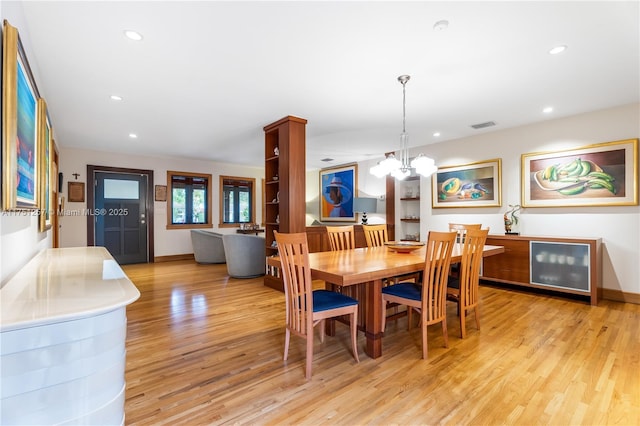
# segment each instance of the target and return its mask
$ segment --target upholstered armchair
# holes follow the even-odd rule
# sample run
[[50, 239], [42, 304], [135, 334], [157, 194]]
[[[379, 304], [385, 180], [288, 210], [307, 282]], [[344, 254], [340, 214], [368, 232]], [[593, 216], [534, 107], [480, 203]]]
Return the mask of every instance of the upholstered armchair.
[[222, 238], [222, 234], [201, 230], [191, 230], [191, 237], [195, 260], [199, 263], [225, 263], [226, 261]]
[[222, 237], [226, 259], [228, 275], [235, 278], [247, 278], [260, 276], [265, 274], [266, 264], [265, 238], [259, 236], [240, 234], [229, 234]]

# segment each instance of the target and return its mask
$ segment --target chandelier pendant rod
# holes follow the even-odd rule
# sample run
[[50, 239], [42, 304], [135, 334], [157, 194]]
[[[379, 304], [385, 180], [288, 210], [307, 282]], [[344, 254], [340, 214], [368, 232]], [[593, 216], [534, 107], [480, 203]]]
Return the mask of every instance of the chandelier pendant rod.
[[408, 142], [408, 135], [406, 132], [406, 83], [409, 81], [410, 77], [409, 75], [402, 75], [397, 78], [401, 82], [403, 89], [403, 120], [402, 125], [401, 144], [400, 162], [402, 163], [401, 168], [404, 172], [405, 171], [410, 169], [409, 163]]

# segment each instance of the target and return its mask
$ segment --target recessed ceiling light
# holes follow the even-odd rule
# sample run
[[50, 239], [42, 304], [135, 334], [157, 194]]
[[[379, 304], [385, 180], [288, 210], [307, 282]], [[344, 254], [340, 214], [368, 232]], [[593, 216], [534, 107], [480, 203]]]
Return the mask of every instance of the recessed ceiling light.
[[138, 137], [137, 134], [133, 133], [130, 133], [129, 136], [130, 138], [135, 139]]
[[111, 100], [118, 101], [122, 101], [123, 98], [121, 96], [115, 95], [111, 95], [110, 98]]
[[433, 134], [434, 137], [438, 137], [442, 134], [440, 132], [436, 132], [434, 133]]
[[567, 46], [565, 45], [560, 45], [552, 48], [549, 52], [549, 54], [555, 55], [564, 52], [567, 48]]
[[548, 113], [546, 114], [553, 112], [553, 107], [546, 107], [543, 109], [543, 113]]
[[448, 29], [449, 21], [445, 20], [441, 20], [439, 21], [438, 21], [434, 24], [433, 29], [436, 31], [440, 31]]
[[143, 38], [143, 36], [139, 33], [137, 31], [129, 30], [125, 30], [124, 33], [126, 37], [132, 40], [137, 41], [141, 41]]

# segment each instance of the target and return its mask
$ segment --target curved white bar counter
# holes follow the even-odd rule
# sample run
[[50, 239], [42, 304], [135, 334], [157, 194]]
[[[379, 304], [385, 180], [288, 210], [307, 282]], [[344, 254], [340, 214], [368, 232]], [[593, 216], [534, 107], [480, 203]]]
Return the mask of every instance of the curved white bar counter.
[[0, 424], [124, 424], [126, 312], [126, 306], [139, 298], [139, 292], [104, 247], [82, 247], [77, 248], [50, 249], [41, 252], [0, 289]]

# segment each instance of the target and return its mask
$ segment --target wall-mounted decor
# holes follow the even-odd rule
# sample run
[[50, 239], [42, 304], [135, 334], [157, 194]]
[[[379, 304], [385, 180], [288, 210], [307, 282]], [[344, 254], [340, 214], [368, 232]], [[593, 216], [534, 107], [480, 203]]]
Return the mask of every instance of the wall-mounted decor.
[[37, 101], [39, 94], [25, 53], [16, 28], [11, 26], [5, 19], [3, 30], [2, 102], [3, 109], [2, 124], [2, 208], [6, 210], [17, 209], [37, 209], [39, 204], [38, 193], [39, 165]]
[[320, 221], [329, 221], [352, 222], [356, 222], [356, 213], [353, 208], [353, 199], [357, 192], [357, 164], [350, 165], [320, 170]]
[[638, 138], [591, 145], [569, 150], [522, 154], [522, 207], [611, 206], [638, 205]]
[[167, 201], [167, 186], [165, 185], [155, 185], [155, 201], [163, 201], [161, 202]]
[[469, 207], [490, 207], [501, 206], [501, 159], [492, 159], [485, 161], [453, 166], [439, 167], [437, 172], [432, 177], [432, 208]]
[[52, 183], [56, 180], [52, 178], [53, 142], [51, 124], [48, 116], [46, 102], [42, 99], [38, 99], [37, 103], [39, 160], [39, 195], [39, 231], [43, 232], [51, 228], [51, 215], [53, 191]]
[[68, 202], [85, 202], [85, 186], [84, 182], [68, 182]]

